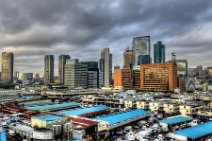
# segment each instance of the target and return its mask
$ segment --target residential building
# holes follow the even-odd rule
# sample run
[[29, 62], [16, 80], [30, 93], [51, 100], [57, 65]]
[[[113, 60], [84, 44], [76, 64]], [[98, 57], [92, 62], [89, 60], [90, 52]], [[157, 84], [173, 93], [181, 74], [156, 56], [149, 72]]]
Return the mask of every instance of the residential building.
[[44, 84], [49, 84], [54, 83], [54, 56], [52, 55], [45, 55], [44, 60], [45, 64], [44, 69]]
[[163, 42], [159, 41], [155, 44], [154, 45], [154, 63], [160, 63], [158, 64], [162, 63], [165, 63], [165, 45], [161, 43]]
[[58, 61], [58, 66], [59, 80], [60, 84], [62, 84], [63, 86], [64, 82], [64, 75], [65, 77], [64, 73], [65, 69], [65, 65], [68, 59], [70, 59], [70, 55], [60, 55]]
[[3, 52], [2, 55], [2, 75], [1, 77], [2, 81], [11, 82], [13, 82], [13, 77], [14, 61], [14, 56], [12, 52], [6, 53], [8, 52]]
[[139, 63], [139, 56], [142, 55], [150, 55], [150, 36], [144, 36], [142, 37], [136, 37], [133, 39], [133, 43], [132, 47], [133, 51], [133, 66], [141, 65]]
[[100, 66], [100, 70], [101, 76], [100, 74], [101, 83], [100, 85], [104, 87], [109, 87], [111, 85], [112, 81], [112, 54], [110, 54], [110, 49], [108, 48], [104, 48], [101, 53]]
[[88, 75], [88, 69], [86, 64], [84, 64], [80, 63], [78, 59], [69, 59], [65, 65], [65, 74], [64, 85], [72, 89], [80, 87], [86, 89], [88, 88], [88, 83], [87, 85], [88, 78], [87, 73]]

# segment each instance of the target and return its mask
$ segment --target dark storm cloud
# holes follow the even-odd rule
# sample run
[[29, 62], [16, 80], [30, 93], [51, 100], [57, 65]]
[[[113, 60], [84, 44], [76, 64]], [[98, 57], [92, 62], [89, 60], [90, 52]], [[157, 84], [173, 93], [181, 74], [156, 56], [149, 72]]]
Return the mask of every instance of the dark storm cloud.
[[[105, 1], [93, 0], [86, 1], [80, 0], [20, 0], [16, 1], [12, 0], [0, 0], [0, 47], [2, 51], [13, 51], [15, 55], [16, 70], [24, 71], [28, 70], [43, 72], [43, 56], [46, 54], [54, 54], [56, 65], [58, 54], [69, 54], [74, 58], [78, 58], [81, 60], [98, 60], [99, 58], [101, 49], [105, 47], [110, 47], [113, 57], [114, 64], [122, 64], [122, 56], [124, 49], [132, 44], [132, 38], [136, 36], [151, 35], [151, 44], [153, 45], [156, 41], [161, 40], [166, 44], [168, 57], [171, 52], [176, 52], [178, 58], [188, 58], [189, 64], [194, 65], [202, 64], [205, 65], [211, 65], [209, 61], [205, 61], [207, 56], [207, 60], [212, 59], [210, 55], [211, 53], [210, 49], [212, 46], [211, 37], [212, 33], [211, 29], [212, 15], [211, 0], [191, 0], [184, 1], [168, 0], [157, 0], [153, 1], [145, 0], [140, 1], [120, 0], [109, 0]], [[205, 56], [201, 59], [194, 59], [200, 56], [199, 51], [205, 52]]]

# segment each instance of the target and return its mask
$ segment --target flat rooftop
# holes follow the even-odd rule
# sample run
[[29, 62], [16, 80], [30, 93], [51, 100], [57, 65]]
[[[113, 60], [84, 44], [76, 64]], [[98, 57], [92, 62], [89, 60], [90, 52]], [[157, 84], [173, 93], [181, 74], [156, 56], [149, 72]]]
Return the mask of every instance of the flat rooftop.
[[75, 102], [69, 102], [67, 103], [52, 104], [38, 106], [36, 105], [27, 106], [23, 107], [26, 109], [33, 110], [43, 111], [46, 110], [51, 110], [63, 108], [70, 107], [78, 106], [79, 104]]
[[193, 119], [193, 118], [186, 116], [174, 116], [176, 117], [172, 117], [162, 120], [161, 120], [158, 122], [169, 124], [167, 125], [172, 125], [185, 122], [192, 121]]
[[40, 120], [49, 121], [59, 120], [63, 119], [63, 117], [52, 115], [43, 115], [41, 116], [33, 116], [32, 118]]
[[99, 106], [84, 108], [79, 108], [71, 110], [63, 110], [55, 113], [60, 114], [62, 114], [68, 116], [75, 115], [79, 116], [77, 115], [82, 115], [90, 113], [98, 112], [103, 111], [108, 109], [110, 108], [104, 105], [99, 105]]
[[126, 111], [128, 112], [123, 112], [111, 115], [99, 117], [94, 119], [97, 120], [104, 121], [109, 123], [109, 125], [113, 125], [119, 123], [129, 120], [139, 117], [144, 116], [148, 114], [149, 113], [145, 111], [140, 109], [135, 109], [137, 110]]
[[202, 124], [188, 128], [181, 130], [176, 131], [176, 134], [187, 137], [188, 138], [192, 139], [196, 139], [212, 134], [212, 122], [209, 122]]

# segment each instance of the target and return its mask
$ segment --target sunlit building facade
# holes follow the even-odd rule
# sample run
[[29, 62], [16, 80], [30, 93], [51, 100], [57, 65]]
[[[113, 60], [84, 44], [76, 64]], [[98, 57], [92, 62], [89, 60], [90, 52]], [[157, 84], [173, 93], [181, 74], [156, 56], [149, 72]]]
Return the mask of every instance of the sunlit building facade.
[[8, 52], [3, 52], [2, 55], [2, 74], [1, 79], [2, 81], [13, 82], [13, 77], [14, 61], [14, 56], [12, 52], [6, 53]]

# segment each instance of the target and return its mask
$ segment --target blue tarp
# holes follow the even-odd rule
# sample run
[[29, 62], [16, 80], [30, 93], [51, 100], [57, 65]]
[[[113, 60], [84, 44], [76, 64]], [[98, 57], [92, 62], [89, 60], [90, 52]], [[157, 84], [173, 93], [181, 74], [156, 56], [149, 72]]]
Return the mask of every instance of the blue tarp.
[[71, 110], [63, 110], [55, 113], [57, 113], [57, 114], [72, 115], [80, 115], [89, 113], [96, 112], [108, 109], [108, 107], [104, 105], [100, 105], [98, 106], [86, 108], [79, 108]]
[[111, 125], [126, 121], [131, 119], [136, 118], [140, 116], [143, 116], [148, 114], [149, 113], [145, 111], [140, 109], [135, 109], [137, 110], [126, 111], [128, 112], [123, 112], [112, 115], [99, 117], [94, 119], [98, 120], [105, 121], [109, 123], [109, 125]]
[[0, 141], [6, 141], [6, 132], [4, 130], [0, 129]]
[[45, 115], [41, 116], [33, 116], [34, 119], [45, 120], [43, 121], [48, 121], [61, 120], [62, 118], [62, 117], [51, 115]]
[[169, 124], [167, 125], [172, 125], [180, 123], [187, 122], [193, 120], [193, 118], [186, 116], [175, 116], [177, 117], [166, 118], [168, 119], [161, 120], [158, 122]]
[[62, 108], [70, 107], [80, 105], [78, 103], [74, 102], [71, 102], [67, 103], [63, 103], [57, 104], [53, 104], [38, 106], [27, 106], [23, 107], [26, 109], [33, 110], [40, 110], [38, 111], [46, 110], [50, 110]]
[[212, 134], [212, 122], [209, 122], [202, 124], [188, 128], [181, 130], [176, 131], [176, 134], [187, 137], [188, 138], [192, 139], [196, 139]]

